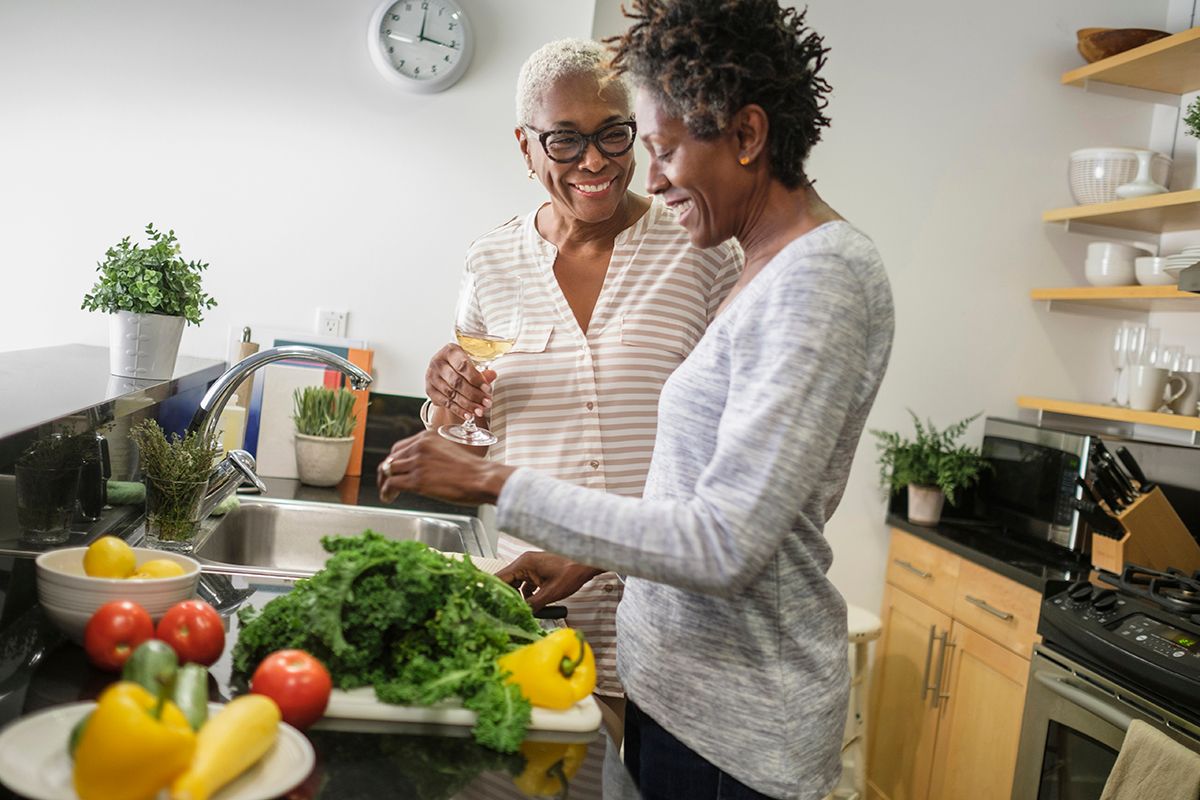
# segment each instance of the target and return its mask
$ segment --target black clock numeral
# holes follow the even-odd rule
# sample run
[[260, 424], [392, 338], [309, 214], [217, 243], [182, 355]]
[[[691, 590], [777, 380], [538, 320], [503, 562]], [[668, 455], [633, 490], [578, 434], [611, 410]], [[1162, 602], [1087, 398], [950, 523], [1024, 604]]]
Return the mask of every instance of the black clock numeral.
[[432, 73], [436, 74], [438, 70], [438, 66], [436, 64], [432, 66], [431, 71]]
[[438, 16], [444, 15], [443, 14], [445, 10], [444, 8], [439, 8], [438, 12]]
[[457, 40], [451, 40], [450, 44], [449, 42], [449, 47], [453, 48], [457, 48], [458, 45]]
[[389, 54], [394, 53], [394, 46], [389, 46], [388, 48], [388, 52]]
[[401, 59], [398, 63], [396, 67], [401, 68], [405, 65], [406, 61], [405, 59]]
[[419, 75], [421, 71], [421, 69], [420, 67], [416, 67], [414, 70], [414, 74]]
[[443, 57], [445, 62], [450, 62], [450, 60], [451, 60], [449, 55], [447, 55]]
[[456, 27], [456, 23], [452, 22], [451, 21], [448, 25], [448, 30], [453, 31]]

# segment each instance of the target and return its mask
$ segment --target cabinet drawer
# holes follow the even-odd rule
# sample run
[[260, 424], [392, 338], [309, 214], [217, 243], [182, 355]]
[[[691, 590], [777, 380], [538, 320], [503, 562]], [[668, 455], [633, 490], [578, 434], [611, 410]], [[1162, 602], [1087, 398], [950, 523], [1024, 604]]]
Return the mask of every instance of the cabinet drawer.
[[960, 565], [958, 585], [953, 608], [953, 617], [997, 643], [1027, 659], [1031, 657], [1032, 647], [1037, 637], [1036, 630], [1042, 596], [1038, 592], [964, 559]]
[[891, 539], [886, 578], [888, 582], [945, 613], [952, 613], [961, 560], [958, 556], [899, 529], [893, 529]]

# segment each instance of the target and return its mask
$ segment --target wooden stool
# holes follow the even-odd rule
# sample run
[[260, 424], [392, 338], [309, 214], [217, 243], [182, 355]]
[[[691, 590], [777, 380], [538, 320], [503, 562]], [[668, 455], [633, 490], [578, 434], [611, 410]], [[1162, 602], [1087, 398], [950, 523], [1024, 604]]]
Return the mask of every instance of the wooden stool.
[[865, 797], [866, 728], [867, 724], [866, 711], [868, 676], [868, 656], [869, 644], [881, 635], [881, 621], [875, 614], [857, 606], [847, 605], [848, 640], [851, 651], [848, 656], [851, 660], [850, 696], [842, 749], [843, 774], [838, 787], [832, 796], [841, 800], [860, 800]]

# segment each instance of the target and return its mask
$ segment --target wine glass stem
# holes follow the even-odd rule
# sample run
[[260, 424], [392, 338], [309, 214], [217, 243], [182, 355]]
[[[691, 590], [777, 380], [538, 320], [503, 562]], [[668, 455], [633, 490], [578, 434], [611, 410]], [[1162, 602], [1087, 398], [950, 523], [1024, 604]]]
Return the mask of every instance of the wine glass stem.
[[465, 432], [469, 435], [473, 434], [477, 432], [477, 427], [473, 415], [465, 417], [462, 427]]

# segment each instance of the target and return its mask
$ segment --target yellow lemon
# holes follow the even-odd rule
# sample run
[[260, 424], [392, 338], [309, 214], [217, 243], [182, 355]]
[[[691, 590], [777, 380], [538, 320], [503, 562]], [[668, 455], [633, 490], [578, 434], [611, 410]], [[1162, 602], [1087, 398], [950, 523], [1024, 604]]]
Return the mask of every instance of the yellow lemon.
[[185, 571], [183, 567], [176, 562], [165, 559], [153, 559], [142, 564], [131, 577], [135, 579], [148, 579], [174, 577], [183, 575]]
[[103, 536], [88, 547], [83, 560], [84, 571], [88, 576], [108, 578], [129, 578], [136, 570], [136, 556], [132, 549], [124, 540], [113, 536]]

